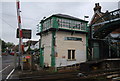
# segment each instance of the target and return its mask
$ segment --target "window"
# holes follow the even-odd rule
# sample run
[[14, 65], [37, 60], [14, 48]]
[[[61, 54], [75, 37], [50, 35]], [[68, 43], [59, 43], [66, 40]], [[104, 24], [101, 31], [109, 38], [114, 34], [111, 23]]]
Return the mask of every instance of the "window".
[[68, 59], [71, 59], [71, 50], [68, 50]]
[[44, 21], [43, 26], [43, 31], [48, 29], [52, 27], [53, 20], [51, 19], [47, 19], [49, 20]]
[[75, 30], [73, 29], [82, 30], [86, 30], [86, 23], [79, 21], [67, 19], [61, 18], [57, 18], [58, 27], [59, 27], [63, 28], [61, 27], [65, 28], [69, 28]]
[[75, 50], [72, 50], [72, 59], [75, 59]]
[[86, 28], [86, 24], [85, 23], [81, 23], [81, 30], [85, 30]]
[[74, 37], [65, 37], [64, 40], [68, 40], [77, 41], [82, 41], [82, 38]]
[[75, 50], [68, 50], [68, 60], [75, 60]]

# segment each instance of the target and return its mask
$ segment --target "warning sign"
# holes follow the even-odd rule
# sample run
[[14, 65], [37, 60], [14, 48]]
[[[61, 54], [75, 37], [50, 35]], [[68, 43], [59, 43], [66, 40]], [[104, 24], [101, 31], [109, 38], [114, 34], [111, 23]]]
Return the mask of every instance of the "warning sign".
[[[22, 29], [22, 37], [25, 39], [31, 39], [31, 30], [29, 29]], [[17, 29], [17, 38], [19, 38], [19, 29]]]

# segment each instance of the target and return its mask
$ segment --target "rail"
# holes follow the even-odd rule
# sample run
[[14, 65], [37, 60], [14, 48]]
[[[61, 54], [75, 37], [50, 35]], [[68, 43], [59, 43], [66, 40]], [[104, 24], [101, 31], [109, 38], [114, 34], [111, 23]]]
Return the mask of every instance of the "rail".
[[105, 15], [104, 15], [96, 20], [93, 24], [89, 25], [91, 26], [95, 26], [108, 23], [114, 21], [118, 20], [119, 18], [120, 20], [120, 9], [118, 9], [110, 12], [106, 12]]

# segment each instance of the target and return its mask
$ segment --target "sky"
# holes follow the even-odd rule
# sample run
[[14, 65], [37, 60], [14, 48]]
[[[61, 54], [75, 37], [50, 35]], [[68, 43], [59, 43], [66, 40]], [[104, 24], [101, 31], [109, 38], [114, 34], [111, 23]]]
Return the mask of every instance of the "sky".
[[[106, 12], [106, 10], [112, 11], [118, 9], [118, 2], [22, 2], [20, 3], [21, 11], [22, 27], [24, 29], [31, 29], [32, 31], [32, 40], [39, 40], [40, 37], [36, 35], [37, 31], [37, 25], [43, 18], [44, 17], [48, 17], [54, 14], [58, 14], [59, 13], [69, 15], [82, 19], [84, 19], [84, 16], [89, 16], [89, 18], [85, 20], [90, 21], [94, 13], [93, 8], [95, 7], [95, 3], [99, 3], [102, 7], [101, 11], [104, 12]], [[0, 3], [0, 22], [3, 24], [0, 24], [0, 34], [1, 39], [2, 39], [6, 42], [11, 42], [15, 44], [18, 44], [19, 42], [18, 38], [16, 38], [17, 21], [16, 4], [15, 2], [4, 2]], [[24, 42], [28, 40], [29, 39], [23, 39]]]

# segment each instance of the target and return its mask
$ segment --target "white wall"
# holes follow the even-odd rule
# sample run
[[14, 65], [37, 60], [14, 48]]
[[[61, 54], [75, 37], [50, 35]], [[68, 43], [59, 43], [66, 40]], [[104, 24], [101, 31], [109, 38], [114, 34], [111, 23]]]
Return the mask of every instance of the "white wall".
[[[72, 35], [70, 34], [72, 33], [68, 32], [58, 31], [56, 35], [56, 42], [57, 48], [56, 46], [57, 49], [58, 57], [56, 57], [56, 65], [58, 68], [61, 64], [61, 66], [71, 65], [77, 63], [85, 62], [86, 60], [86, 35], [84, 34], [76, 33]], [[68, 49], [74, 49], [75, 51], [75, 56], [76, 60], [74, 61], [68, 61]], [[77, 37], [82, 38], [82, 41], [72, 41], [74, 40], [70, 41], [68, 40], [64, 40], [64, 37]], [[65, 58], [62, 58], [62, 56], [65, 56]]]
[[44, 62], [45, 64], [49, 64], [50, 67], [51, 63], [51, 49], [52, 35], [50, 31], [48, 34], [44, 35], [42, 35], [41, 46], [44, 46]]

